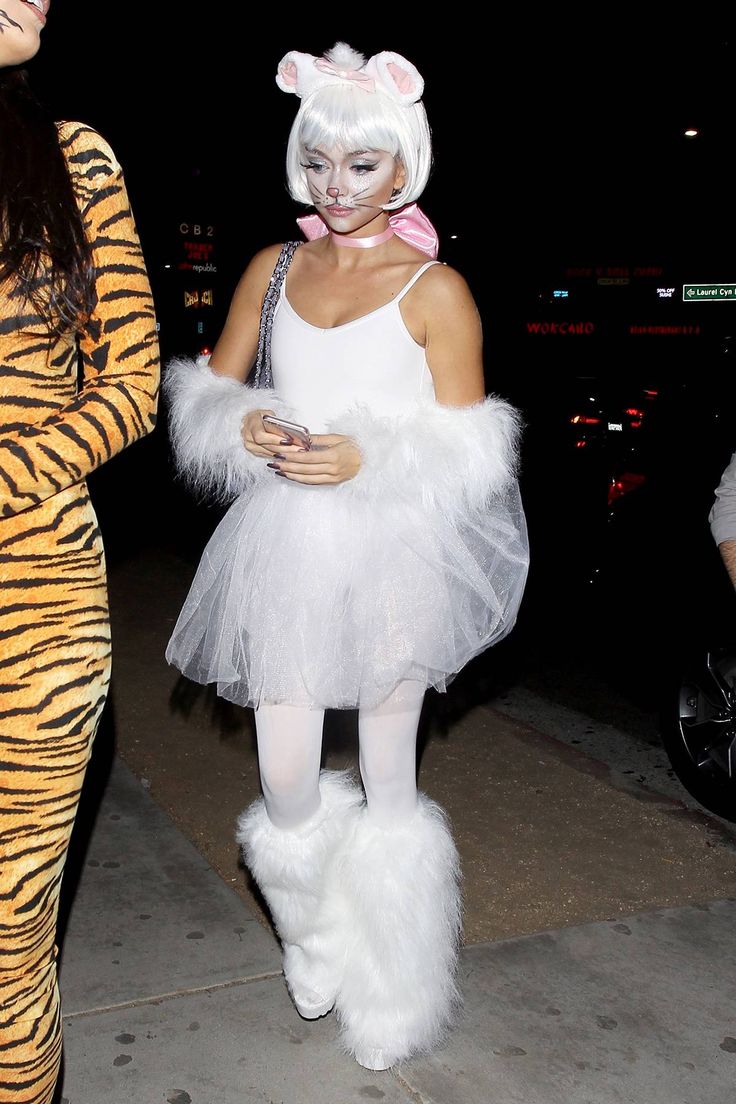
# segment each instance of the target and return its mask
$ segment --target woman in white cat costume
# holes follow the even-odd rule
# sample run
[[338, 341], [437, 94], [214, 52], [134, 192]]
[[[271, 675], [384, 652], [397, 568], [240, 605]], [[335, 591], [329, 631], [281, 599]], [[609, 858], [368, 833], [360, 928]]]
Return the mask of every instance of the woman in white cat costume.
[[[336, 1010], [343, 1047], [368, 1069], [383, 1069], [441, 1043], [458, 1005], [456, 974], [461, 912], [457, 855], [444, 813], [416, 787], [416, 733], [425, 690], [445, 686], [469, 660], [503, 636], [514, 623], [527, 572], [526, 534], [515, 474], [518, 416], [504, 400], [485, 396], [478, 311], [463, 277], [436, 261], [435, 231], [415, 203], [429, 177], [431, 150], [419, 72], [404, 57], [386, 51], [367, 60], [342, 43], [322, 57], [290, 52], [278, 65], [277, 85], [302, 99], [287, 148], [287, 173], [291, 195], [316, 211], [299, 222], [308, 241], [291, 250], [292, 264], [278, 245], [255, 256], [237, 287], [226, 325], [210, 359], [173, 361], [166, 374], [173, 444], [180, 469], [198, 488], [235, 500], [207, 547], [167, 650], [168, 661], [232, 701], [255, 708], [262, 795], [240, 818], [238, 838], [282, 940], [285, 978], [296, 1009], [308, 1019]], [[323, 718], [326, 708], [359, 709], [361, 789], [346, 772], [320, 771]], [[270, 290], [275, 303], [270, 344], [271, 387], [248, 385]], [[310, 429], [312, 448], [263, 425], [266, 411]]]

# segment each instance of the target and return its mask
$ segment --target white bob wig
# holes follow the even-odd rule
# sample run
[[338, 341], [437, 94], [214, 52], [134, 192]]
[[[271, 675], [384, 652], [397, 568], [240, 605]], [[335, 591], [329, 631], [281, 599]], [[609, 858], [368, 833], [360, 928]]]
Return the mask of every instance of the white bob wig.
[[[302, 102], [291, 129], [287, 148], [286, 169], [289, 192], [297, 202], [312, 205], [304, 167], [305, 150], [338, 148], [346, 151], [385, 150], [402, 163], [406, 177], [404, 185], [384, 208], [392, 211], [418, 199], [426, 186], [432, 163], [431, 133], [423, 104], [409, 93], [403, 97], [384, 91], [379, 78], [371, 91], [366, 91], [360, 80], [340, 79], [339, 69], [359, 76], [372, 70], [378, 75], [398, 71], [394, 58], [408, 65], [399, 55], [378, 55], [367, 63], [365, 57], [340, 42], [320, 60], [307, 55], [289, 54], [282, 61], [277, 82], [284, 90], [295, 91], [296, 76], [288, 80], [280, 79], [288, 66], [296, 75], [298, 65], [302, 70], [308, 57], [311, 62], [327, 64], [338, 70], [333, 81], [316, 75], [316, 87], [301, 92]], [[411, 66], [418, 80], [422, 80]]]

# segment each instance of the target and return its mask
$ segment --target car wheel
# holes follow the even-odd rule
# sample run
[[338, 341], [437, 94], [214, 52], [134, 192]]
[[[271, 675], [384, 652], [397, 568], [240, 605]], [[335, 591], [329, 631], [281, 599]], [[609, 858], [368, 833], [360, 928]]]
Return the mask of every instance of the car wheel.
[[676, 774], [689, 793], [708, 810], [730, 821], [736, 822], [736, 648], [706, 653], [703, 664], [678, 680], [664, 705], [661, 728], [663, 745]]

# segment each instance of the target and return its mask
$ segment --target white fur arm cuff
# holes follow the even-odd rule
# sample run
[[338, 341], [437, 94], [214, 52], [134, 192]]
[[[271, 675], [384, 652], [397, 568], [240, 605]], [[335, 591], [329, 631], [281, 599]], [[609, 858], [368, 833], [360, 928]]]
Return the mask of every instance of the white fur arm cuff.
[[439, 509], [448, 516], [455, 516], [465, 508], [481, 508], [515, 478], [521, 420], [517, 411], [504, 400], [491, 396], [470, 406], [448, 407], [431, 400], [421, 402], [411, 411], [392, 417], [379, 417], [364, 409], [353, 409], [335, 422], [331, 429], [354, 439], [362, 454], [362, 466], [355, 478], [340, 485], [342, 493], [378, 501], [387, 497], [413, 498], [426, 507]]
[[227, 501], [242, 493], [255, 483], [271, 476], [264, 457], [257, 457], [248, 452], [242, 439], [241, 427], [244, 417], [253, 410], [268, 409], [281, 414], [289, 412], [273, 390], [252, 388], [233, 378], [216, 374], [209, 368], [209, 357], [201, 356], [195, 360], [188, 358], [175, 358], [168, 363], [162, 386], [169, 405], [169, 429], [177, 470], [196, 491]]

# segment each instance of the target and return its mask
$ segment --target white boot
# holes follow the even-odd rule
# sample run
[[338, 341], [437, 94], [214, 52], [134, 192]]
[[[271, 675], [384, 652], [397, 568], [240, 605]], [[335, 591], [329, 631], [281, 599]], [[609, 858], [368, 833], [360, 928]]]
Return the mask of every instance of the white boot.
[[294, 831], [278, 829], [268, 818], [263, 797], [256, 800], [239, 818], [236, 839], [243, 849], [244, 858], [268, 905], [283, 948], [283, 967], [287, 985], [299, 1013], [306, 1019], [318, 1018], [331, 1010], [341, 980], [346, 946], [347, 929], [344, 916], [344, 902], [335, 882], [336, 864], [339, 844], [352, 830], [352, 825], [364, 800], [362, 790], [355, 785], [350, 772], [322, 771], [320, 775], [321, 805], [314, 817]]
[[455, 977], [461, 928], [461, 909], [459, 859], [443, 810], [421, 793], [415, 815], [390, 829], [374, 825], [366, 808], [360, 812], [351, 841], [340, 859], [340, 883], [348, 901], [350, 940], [343, 979], [337, 995], [336, 1012], [340, 1020], [343, 1046], [363, 1067], [383, 1070], [413, 1055], [431, 1050], [443, 1041], [461, 1004]]

